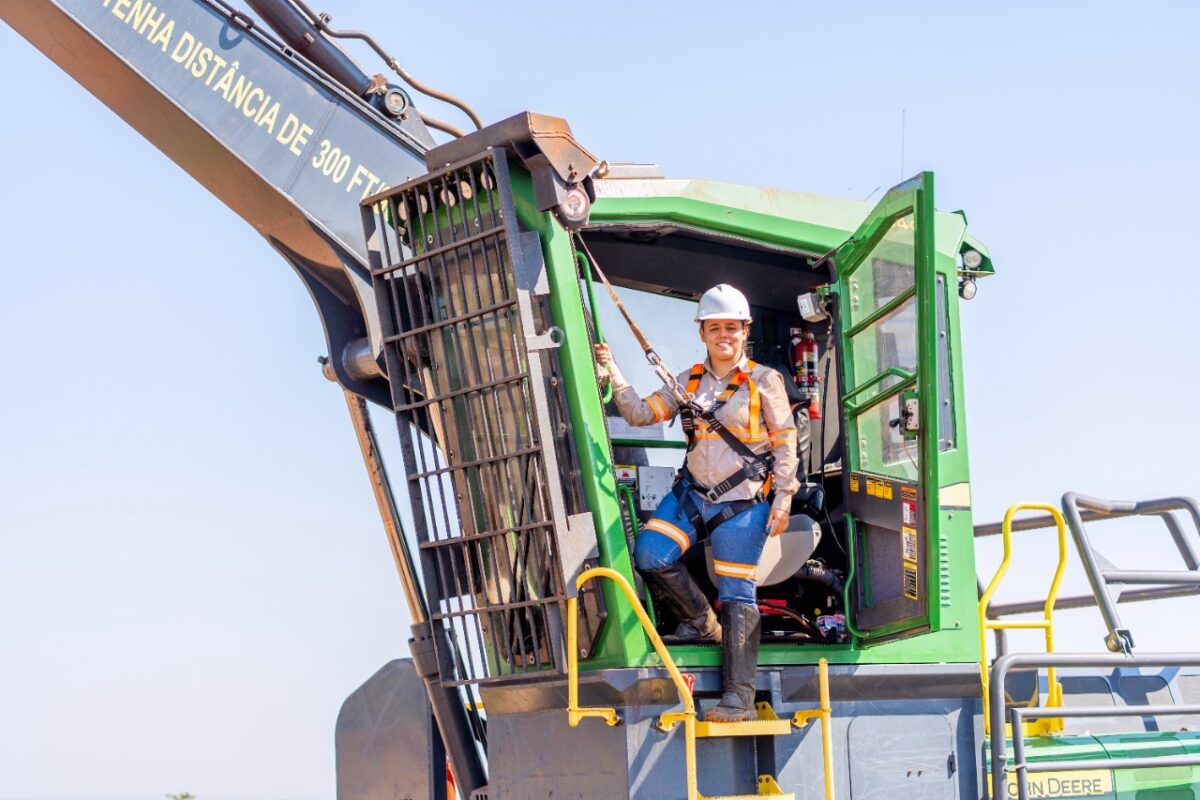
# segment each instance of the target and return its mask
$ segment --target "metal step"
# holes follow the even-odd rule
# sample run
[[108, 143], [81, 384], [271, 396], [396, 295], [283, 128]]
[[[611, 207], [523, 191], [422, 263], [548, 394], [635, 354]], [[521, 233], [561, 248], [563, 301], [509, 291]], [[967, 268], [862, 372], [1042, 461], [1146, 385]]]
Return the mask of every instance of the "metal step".
[[781, 719], [776, 715], [769, 703], [761, 702], [756, 704], [758, 719], [753, 721], [735, 722], [718, 722], [696, 721], [695, 726], [697, 738], [777, 736], [790, 734], [795, 730], [791, 720]]
[[[766, 774], [758, 776], [758, 790], [757, 794], [735, 795], [730, 795], [714, 797], [706, 797], [702, 800], [760, 800], [764, 797], [774, 798], [778, 800], [794, 800], [795, 795], [791, 792], [784, 792], [778, 784], [773, 776]], [[725, 723], [729, 724], [743, 724], [752, 725], [757, 723]]]

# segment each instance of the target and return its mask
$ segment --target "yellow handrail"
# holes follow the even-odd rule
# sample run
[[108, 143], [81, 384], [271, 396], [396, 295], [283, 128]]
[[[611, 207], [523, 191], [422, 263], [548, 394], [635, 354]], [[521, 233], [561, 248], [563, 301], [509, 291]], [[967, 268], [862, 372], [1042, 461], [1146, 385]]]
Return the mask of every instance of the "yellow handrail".
[[[633, 589], [621, 574], [609, 568], [597, 567], [584, 571], [576, 580], [577, 591], [593, 578], [602, 577], [612, 580], [624, 593], [638, 620], [679, 692], [685, 710], [662, 715], [661, 723], [683, 722], [685, 735], [685, 764], [687, 791], [687, 800], [701, 800], [698, 788], [695, 756], [696, 716], [693, 698], [670, 654]], [[580, 708], [578, 697], [578, 597], [569, 597], [567, 604], [568, 626], [567, 632], [568, 664], [568, 720], [571, 727], [576, 727], [584, 717], [601, 717], [612, 727], [621, 722], [614, 708]]]
[[[995, 574], [979, 600], [978, 611], [980, 642], [980, 666], [985, 734], [990, 736], [988, 650], [987, 641], [989, 631], [1005, 629], [1040, 629], [1044, 631], [1046, 652], [1053, 653], [1053, 612], [1058, 592], [1066, 567], [1068, 555], [1065, 521], [1059, 509], [1049, 504], [1025, 502], [1012, 505], [1005, 514], [1002, 527], [1003, 558]], [[1059, 555], [1057, 567], [1043, 607], [1043, 619], [1005, 622], [986, 618], [988, 606], [1010, 566], [1012, 555], [1012, 522], [1017, 513], [1026, 510], [1044, 511], [1050, 514], [1056, 523]], [[1056, 678], [1056, 669], [1048, 668], [1048, 689], [1046, 707], [1062, 707], [1062, 689]], [[1062, 718], [1047, 718], [1039, 721], [1039, 732], [1052, 732], [1062, 729]]]
[[815, 718], [820, 720], [822, 740], [822, 756], [824, 775], [824, 800], [835, 800], [835, 785], [833, 769], [832, 745], [831, 705], [828, 681], [828, 663], [824, 657], [818, 660], [819, 707], [815, 709], [798, 711], [793, 714], [792, 723], [797, 728], [802, 727]]
[[[592, 579], [599, 577], [611, 579], [623, 592], [638, 620], [678, 691], [683, 707], [680, 712], [665, 712], [659, 716], [658, 727], [667, 732], [681, 721], [684, 725], [687, 800], [707, 800], [698, 790], [696, 762], [696, 712], [692, 694], [634, 590], [620, 573], [608, 568], [596, 567], [584, 571], [576, 580], [577, 592]], [[614, 708], [596, 707], [584, 708], [579, 705], [578, 668], [578, 599], [576, 595], [567, 600], [568, 719], [570, 727], [577, 727], [585, 717], [603, 718], [609, 726], [619, 725], [621, 720]], [[831, 705], [828, 681], [828, 665], [825, 657], [818, 661], [819, 709], [795, 712], [791, 723], [799, 729], [816, 717], [821, 723], [825, 800], [835, 800], [832, 749]], [[778, 787], [769, 776], [760, 776], [760, 787]]]

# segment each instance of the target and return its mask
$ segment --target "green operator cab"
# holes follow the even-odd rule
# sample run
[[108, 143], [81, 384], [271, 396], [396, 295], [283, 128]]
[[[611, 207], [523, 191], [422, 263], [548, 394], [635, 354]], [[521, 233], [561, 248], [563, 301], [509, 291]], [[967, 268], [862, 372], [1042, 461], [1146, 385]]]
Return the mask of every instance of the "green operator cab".
[[[625, 176], [620, 166], [596, 183], [597, 198], [581, 237], [665, 363], [678, 372], [704, 359], [703, 347], [694, 334], [695, 301], [706, 288], [721, 282], [734, 283], [751, 301], [753, 319], [747, 355], [782, 372], [793, 390], [801, 456], [799, 476], [807, 485], [794, 499], [792, 513], [804, 515], [808, 524], [769, 541], [759, 566], [759, 603], [764, 612], [762, 664], [801, 663], [817, 659], [903, 663], [977, 660], [977, 634], [972, 623], [976, 592], [958, 337], [959, 288], [991, 269], [981, 245], [967, 236], [964, 216], [933, 211], [931, 174], [923, 174], [892, 189], [879, 205], [700, 181]], [[643, 428], [628, 427], [609, 403], [605, 415], [624, 542], [609, 544], [621, 569], [639, 528], [672, 485], [687, 445], [679, 420]], [[607, 339], [628, 380], [646, 395], [661, 385], [614, 306], [601, 296], [590, 307], [592, 335]], [[711, 547], [693, 547], [683, 558], [710, 598], [716, 597]], [[672, 645], [673, 656], [684, 665], [714, 665], [718, 650], [709, 645]], [[659, 632], [670, 633], [675, 622], [659, 609]], [[594, 298], [584, 258], [584, 295]]]
[[[563, 612], [577, 575], [590, 566], [612, 567], [637, 586], [663, 632], [677, 622], [650, 600], [630, 562], [639, 527], [671, 486], [687, 447], [679, 424], [632, 429], [619, 418], [598, 379], [592, 346], [605, 337], [629, 381], [644, 395], [660, 386], [611, 301], [593, 286], [593, 274], [606, 274], [672, 374], [703, 360], [694, 320], [695, 301], [720, 282], [735, 284], [751, 303], [750, 357], [779, 370], [793, 390], [804, 487], [790, 510], [806, 519], [769, 543], [757, 570], [764, 636], [759, 665], [830, 663], [976, 663], [975, 578], [958, 331], [959, 287], [992, 270], [982, 245], [967, 236], [965, 217], [933, 208], [933, 176], [926, 172], [891, 189], [878, 204], [693, 180], [667, 180], [642, 167], [615, 165], [554, 205], [555, 185], [538, 177], [541, 161], [495, 148], [468, 152], [465, 142], [445, 167], [366, 202], [363, 219], [380, 255], [372, 264], [394, 410], [398, 416], [415, 531], [432, 620], [445, 628], [447, 640], [433, 642], [456, 683], [493, 683], [563, 671]], [[585, 670], [653, 665], [658, 660], [623, 593], [607, 582], [580, 590], [582, 658]], [[717, 666], [721, 651], [713, 645], [678, 643], [671, 654], [683, 666]], [[713, 571], [706, 547], [693, 547], [685, 565], [713, 599]]]

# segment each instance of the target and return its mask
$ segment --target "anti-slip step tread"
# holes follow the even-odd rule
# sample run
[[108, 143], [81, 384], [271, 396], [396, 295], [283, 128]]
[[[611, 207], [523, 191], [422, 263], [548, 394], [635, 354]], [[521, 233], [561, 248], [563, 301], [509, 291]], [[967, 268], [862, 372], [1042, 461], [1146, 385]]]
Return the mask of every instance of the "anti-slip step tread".
[[741, 722], [714, 722], [696, 721], [696, 738], [775, 736], [792, 734], [795, 730], [790, 719], [780, 719], [768, 703], [757, 703], [756, 707], [758, 715], [758, 720]]

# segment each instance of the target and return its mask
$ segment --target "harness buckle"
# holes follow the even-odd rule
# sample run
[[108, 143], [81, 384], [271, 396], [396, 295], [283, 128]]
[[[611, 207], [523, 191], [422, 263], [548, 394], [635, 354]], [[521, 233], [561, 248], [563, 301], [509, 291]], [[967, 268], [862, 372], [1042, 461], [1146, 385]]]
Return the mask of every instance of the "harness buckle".
[[676, 486], [679, 486], [684, 494], [694, 492], [710, 502], [716, 502], [718, 497], [728, 490], [728, 487], [722, 488], [723, 483], [713, 487], [706, 487], [696, 482], [684, 466], [679, 472], [676, 479]]
[[773, 465], [771, 463], [772, 459], [759, 457], [743, 465], [748, 478], [752, 480], [763, 479], [770, 472]]

